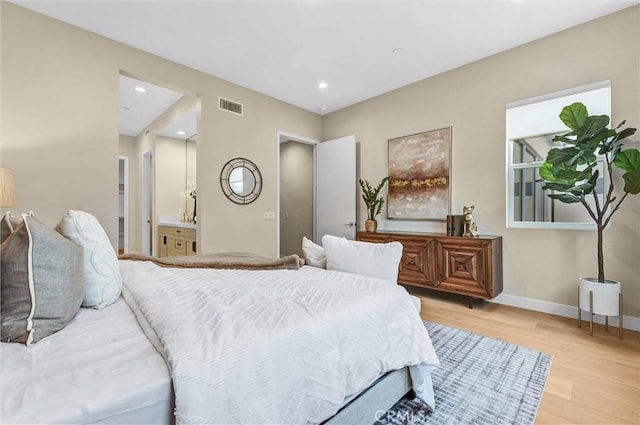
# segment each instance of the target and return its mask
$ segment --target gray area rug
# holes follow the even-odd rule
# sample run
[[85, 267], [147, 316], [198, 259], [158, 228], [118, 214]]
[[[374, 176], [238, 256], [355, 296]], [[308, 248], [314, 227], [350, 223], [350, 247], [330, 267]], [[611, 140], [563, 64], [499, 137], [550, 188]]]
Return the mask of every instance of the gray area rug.
[[419, 399], [406, 397], [396, 403], [375, 425], [470, 424], [488, 425], [503, 424], [533, 425], [551, 363], [551, 356], [537, 351], [450, 327], [425, 321], [425, 326], [428, 330], [441, 365], [432, 375], [436, 399], [436, 409], [431, 413]]

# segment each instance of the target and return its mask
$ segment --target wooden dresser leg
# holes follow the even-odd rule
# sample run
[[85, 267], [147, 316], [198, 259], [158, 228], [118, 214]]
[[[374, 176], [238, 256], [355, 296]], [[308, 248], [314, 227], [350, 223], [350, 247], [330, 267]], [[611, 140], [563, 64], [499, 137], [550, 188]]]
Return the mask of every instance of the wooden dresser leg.
[[468, 307], [469, 309], [473, 309], [473, 305], [474, 299], [473, 297], [468, 297]]

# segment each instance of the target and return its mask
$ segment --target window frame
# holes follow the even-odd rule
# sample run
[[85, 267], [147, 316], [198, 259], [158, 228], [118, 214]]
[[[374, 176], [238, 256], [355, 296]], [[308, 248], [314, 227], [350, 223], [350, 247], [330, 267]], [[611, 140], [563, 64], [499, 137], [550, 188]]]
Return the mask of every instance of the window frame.
[[[589, 110], [590, 115], [601, 114], [611, 115], [611, 82], [608, 80], [565, 90], [506, 104], [506, 145], [505, 154], [506, 210], [506, 228], [538, 229], [593, 230], [597, 229], [596, 223], [591, 220], [583, 222], [559, 222], [529, 221], [515, 220], [515, 170], [537, 169], [545, 160], [525, 163], [513, 163], [514, 141], [545, 135], [566, 133], [568, 130], [560, 120], [558, 116], [561, 107], [577, 101], [583, 102]], [[509, 123], [519, 119], [525, 108], [533, 108], [539, 105], [545, 120], [548, 119], [548, 126], [536, 132], [536, 128], [526, 125], [519, 129], [517, 125], [510, 127]], [[585, 209], [581, 204], [575, 204], [577, 208]], [[525, 182], [521, 181], [521, 186]]]

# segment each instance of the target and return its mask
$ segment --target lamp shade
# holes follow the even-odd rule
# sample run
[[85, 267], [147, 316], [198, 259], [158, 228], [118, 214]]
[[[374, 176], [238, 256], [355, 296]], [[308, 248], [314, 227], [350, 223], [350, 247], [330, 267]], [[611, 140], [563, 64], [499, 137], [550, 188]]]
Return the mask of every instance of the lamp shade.
[[15, 206], [15, 199], [14, 176], [13, 171], [14, 170], [2, 167], [0, 170], [0, 207], [11, 207]]

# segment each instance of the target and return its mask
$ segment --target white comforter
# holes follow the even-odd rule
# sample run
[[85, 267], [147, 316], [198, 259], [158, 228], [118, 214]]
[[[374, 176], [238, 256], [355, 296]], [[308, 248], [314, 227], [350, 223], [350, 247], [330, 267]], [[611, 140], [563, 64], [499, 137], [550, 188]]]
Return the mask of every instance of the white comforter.
[[130, 301], [135, 303], [157, 335], [166, 352], [174, 384], [177, 423], [271, 423], [286, 424], [317, 423], [335, 414], [347, 397], [359, 393], [384, 372], [412, 365], [411, 374], [417, 394], [433, 407], [433, 393], [429, 373], [439, 364], [430, 340], [405, 288], [397, 285], [356, 275], [305, 267], [299, 270], [257, 271], [161, 268], [149, 262], [120, 261], [124, 284], [130, 292]]
[[82, 308], [64, 329], [28, 347], [23, 344], [11, 343], [0, 343], [0, 424], [168, 424], [172, 423], [172, 384], [166, 364], [137, 324], [136, 319], [123, 299], [101, 310]]

